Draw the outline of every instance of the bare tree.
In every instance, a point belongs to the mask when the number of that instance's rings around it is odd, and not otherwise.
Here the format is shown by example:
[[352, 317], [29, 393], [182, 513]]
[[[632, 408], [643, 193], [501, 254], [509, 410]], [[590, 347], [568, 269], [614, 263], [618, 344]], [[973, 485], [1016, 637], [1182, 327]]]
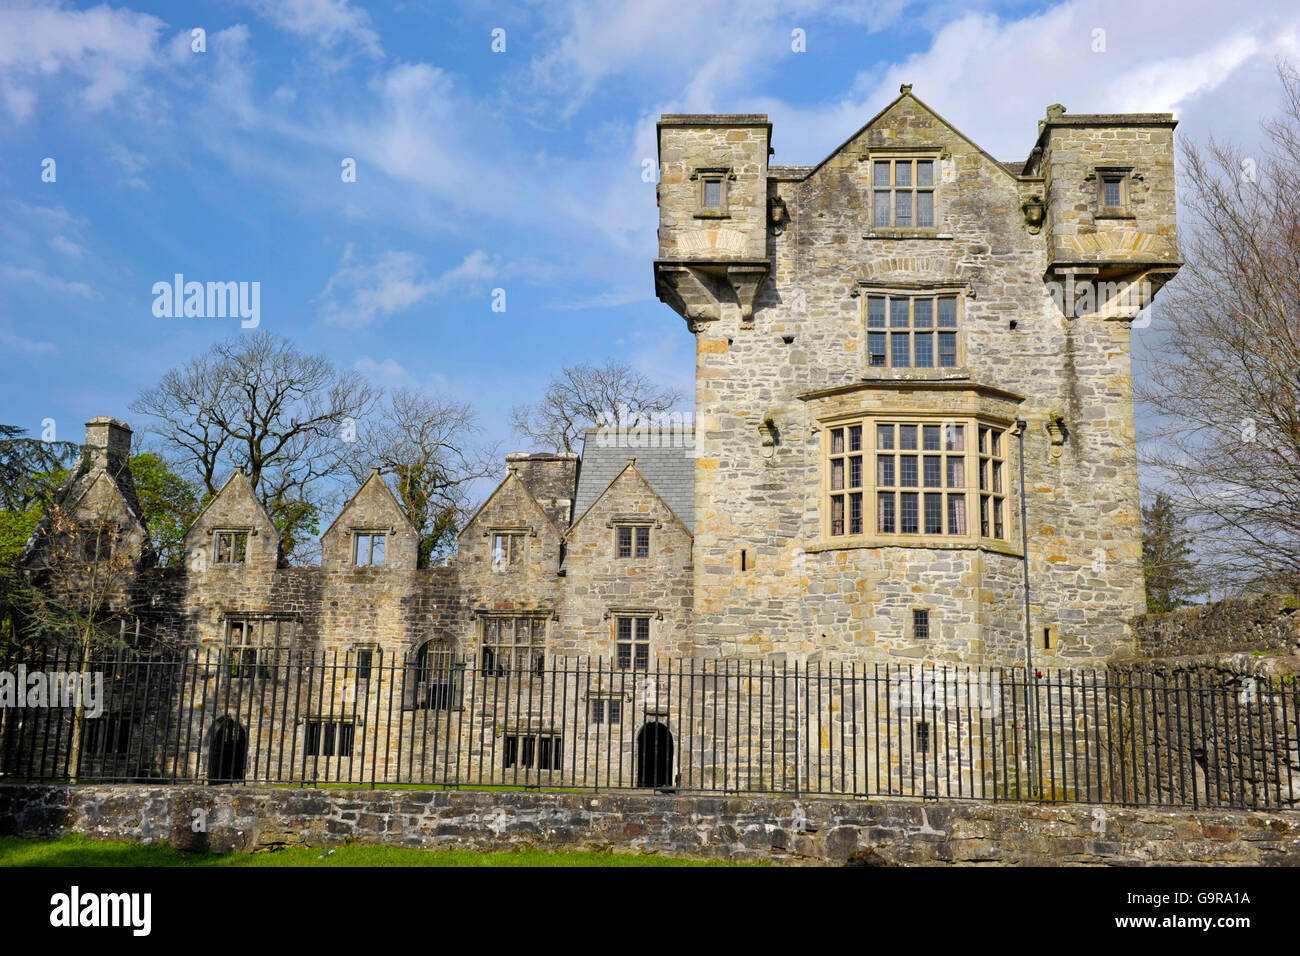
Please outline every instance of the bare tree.
[[[120, 646], [121, 622], [131, 613], [129, 587], [137, 563], [125, 530], [110, 517], [92, 515], [74, 516], [58, 504], [52, 505], [34, 534], [23, 569], [34, 586], [26, 591], [25, 632], [30, 636], [44, 636], [73, 650], [79, 672], [87, 672], [94, 652]], [[78, 696], [74, 705], [69, 765], [75, 781], [81, 754], [86, 702]]]
[[683, 397], [676, 390], [659, 387], [623, 362], [609, 360], [599, 366], [586, 363], [567, 366], [550, 382], [542, 399], [535, 404], [516, 407], [512, 412], [511, 421], [516, 432], [561, 452], [571, 452], [585, 429], [606, 422], [624, 419], [630, 423], [670, 411]]
[[130, 408], [153, 419], [152, 429], [168, 449], [193, 467], [209, 496], [216, 493], [221, 479], [234, 467], [242, 470], [285, 536], [285, 553], [296, 552], [304, 532], [312, 528], [326, 498], [322, 480], [342, 475], [352, 454], [347, 438], [351, 429], [373, 409], [381, 393], [356, 373], [336, 369], [325, 357], [303, 354], [290, 342], [263, 330], [216, 344], [208, 353], [166, 373], [159, 384], [143, 393]]
[[1300, 303], [1300, 73], [1283, 63], [1279, 68], [1285, 103], [1282, 115], [1264, 122], [1265, 143], [1258, 156], [1212, 140], [1203, 148], [1184, 143], [1183, 155], [1191, 229], [1184, 232], [1185, 267], [1167, 291], [1161, 314], [1171, 322], [1137, 394], [1154, 414], [1159, 427], [1145, 442], [1145, 456], [1194, 523], [1203, 555], [1214, 564], [1223, 583], [1244, 581], [1300, 584]]
[[470, 492], [474, 482], [495, 473], [497, 448], [471, 448], [471, 443], [480, 429], [470, 405], [446, 400], [411, 389], [398, 389], [391, 394], [382, 413], [357, 435], [356, 452], [348, 465], [356, 482], [363, 481], [372, 466], [393, 481], [398, 496], [420, 533], [420, 564], [427, 565], [432, 555], [447, 553], [454, 545], [455, 535], [467, 516]]

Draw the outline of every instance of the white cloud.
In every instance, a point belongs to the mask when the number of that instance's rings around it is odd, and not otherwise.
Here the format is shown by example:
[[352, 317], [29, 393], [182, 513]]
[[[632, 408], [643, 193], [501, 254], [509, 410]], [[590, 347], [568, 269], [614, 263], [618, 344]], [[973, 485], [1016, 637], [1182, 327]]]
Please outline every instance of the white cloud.
[[12, 116], [20, 122], [31, 116], [36, 98], [36, 85], [66, 70], [80, 79], [79, 99], [91, 110], [109, 107], [126, 89], [137, 85], [141, 73], [159, 63], [159, 35], [165, 24], [156, 17], [123, 9], [113, 10], [104, 4], [85, 11], [68, 9], [57, 3], [37, 4], [20, 0], [0, 8], [0, 75], [5, 103]]
[[52, 293], [73, 296], [92, 300], [101, 298], [100, 294], [85, 283], [65, 280], [38, 269], [29, 267], [18, 267], [7, 264], [0, 264], [0, 277], [8, 281], [32, 284]]
[[56, 235], [49, 240], [50, 246], [57, 251], [72, 258], [80, 258], [84, 251], [81, 246], [62, 235]]
[[0, 328], [0, 345], [22, 354], [35, 355], [50, 354], [57, 350], [55, 344], [50, 342], [32, 339], [17, 334], [8, 329]]
[[411, 383], [412, 379], [408, 371], [399, 363], [391, 357], [381, 361], [377, 361], [368, 357], [363, 357], [354, 362], [354, 369], [385, 388], [399, 387]]
[[424, 258], [414, 253], [394, 250], [386, 251], [369, 261], [362, 261], [357, 257], [354, 246], [349, 243], [335, 273], [331, 276], [319, 298], [322, 302], [319, 312], [321, 319], [331, 325], [367, 326], [378, 318], [405, 310], [436, 294], [459, 289], [472, 289], [501, 274], [500, 265], [481, 250], [471, 251], [458, 265], [436, 276], [426, 275]]
[[341, 46], [354, 46], [371, 57], [380, 58], [384, 55], [380, 39], [372, 27], [369, 14], [364, 10], [349, 4], [349, 0], [246, 0], [258, 13], [281, 29], [314, 42], [324, 50], [332, 50]]

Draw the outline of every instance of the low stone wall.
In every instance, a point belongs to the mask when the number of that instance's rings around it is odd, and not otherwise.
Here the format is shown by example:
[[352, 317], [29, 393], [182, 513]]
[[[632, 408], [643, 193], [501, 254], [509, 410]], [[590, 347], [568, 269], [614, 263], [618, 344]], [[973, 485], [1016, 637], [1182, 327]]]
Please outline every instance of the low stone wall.
[[1294, 606], [1296, 598], [1282, 595], [1265, 595], [1257, 598], [1227, 600], [1183, 609], [1163, 614], [1142, 615], [1132, 620], [1137, 656], [1157, 658], [1216, 653], [1239, 650], [1300, 653], [1300, 609]]
[[527, 846], [563, 850], [602, 849], [700, 858], [816, 864], [919, 865], [1202, 864], [1300, 865], [1300, 813], [1025, 806], [966, 803], [933, 803], [613, 793], [569, 794], [458, 791], [338, 790], [132, 785], [70, 786], [0, 785], [0, 834], [49, 838], [68, 834], [145, 843], [166, 841], [182, 849], [248, 852], [292, 845], [384, 844], [431, 849], [503, 850]]

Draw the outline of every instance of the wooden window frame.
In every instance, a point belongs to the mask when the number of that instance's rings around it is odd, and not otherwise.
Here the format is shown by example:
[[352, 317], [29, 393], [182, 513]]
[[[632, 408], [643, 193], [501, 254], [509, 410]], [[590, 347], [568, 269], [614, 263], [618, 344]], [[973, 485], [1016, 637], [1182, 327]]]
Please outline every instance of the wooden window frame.
[[[529, 674], [540, 677], [544, 672], [546, 655], [548, 614], [534, 613], [530, 614], [483, 614], [479, 623], [479, 639], [482, 665], [485, 675], [495, 677], [506, 677]], [[503, 640], [503, 629], [508, 623], [510, 640]], [[527, 623], [528, 634], [521, 638], [521, 627]]]
[[[839, 417], [822, 422], [822, 542], [828, 546], [987, 547], [1004, 552], [1013, 552], [1014, 514], [1011, 505], [1010, 437], [1014, 436], [1014, 423], [982, 415], [951, 416], [934, 413], [878, 414]], [[1001, 537], [994, 536], [998, 527], [990, 510], [989, 535], [982, 534], [980, 501], [1001, 502]], [[904, 495], [915, 495], [916, 532], [903, 530]], [[980, 455], [978, 443], [981, 433], [998, 434], [1000, 455]], [[936, 519], [933, 506], [927, 511], [927, 495], [938, 499], [938, 533], [926, 521]], [[892, 495], [893, 523], [889, 525], [880, 495]], [[979, 488], [981, 461], [986, 461], [989, 489]], [[992, 489], [993, 462], [999, 463], [1001, 491]], [[881, 428], [892, 428], [892, 448], [882, 447]], [[915, 448], [905, 447], [904, 428], [915, 428]], [[860, 525], [853, 524], [853, 496], [860, 496]], [[926, 484], [927, 475], [934, 479], [934, 469], [926, 459], [937, 459], [937, 484]], [[856, 450], [850, 439], [853, 429], [861, 429], [861, 442]], [[915, 459], [915, 477], [904, 463], [904, 457]], [[933, 430], [937, 428], [938, 448], [932, 447]], [[861, 459], [855, 470], [850, 460]], [[952, 480], [960, 475], [961, 485]]]
[[[888, 230], [904, 233], [919, 232], [924, 233], [937, 232], [940, 218], [937, 200], [940, 155], [938, 151], [920, 151], [905, 154], [882, 153], [869, 153], [870, 222], [872, 230]], [[930, 225], [919, 225], [919, 194], [930, 195], [931, 219]], [[911, 223], [903, 226], [898, 223], [898, 199], [899, 195], [907, 195], [910, 208]], [[879, 198], [882, 194], [888, 196], [888, 223], [879, 223]], [[920, 166], [923, 162], [930, 164], [930, 184], [919, 185]], [[878, 183], [879, 164], [888, 164], [888, 183]], [[907, 170], [908, 183], [899, 183], [901, 167]]]
[[[931, 290], [868, 289], [862, 294], [865, 355], [864, 366], [869, 370], [920, 370], [924, 371], [961, 368], [966, 364], [964, 326], [965, 310], [963, 293], [958, 289], [943, 288]], [[909, 350], [907, 364], [895, 364], [895, 337], [904, 336]], [[930, 343], [930, 365], [916, 365], [917, 343], [923, 339]], [[907, 326], [895, 325], [895, 302], [907, 301]], [[953, 361], [949, 364], [943, 364], [944, 353], [943, 338], [947, 333], [954, 336]], [[929, 302], [929, 325], [918, 325], [919, 302]], [[952, 301], [952, 325], [939, 325], [945, 301]], [[884, 343], [883, 362], [872, 362], [876, 352], [872, 349], [878, 338]]]

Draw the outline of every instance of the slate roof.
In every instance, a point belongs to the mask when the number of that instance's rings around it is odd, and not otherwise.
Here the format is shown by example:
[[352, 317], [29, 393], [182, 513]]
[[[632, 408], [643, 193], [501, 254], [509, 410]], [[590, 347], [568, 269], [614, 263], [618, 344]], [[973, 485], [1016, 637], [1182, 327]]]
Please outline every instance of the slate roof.
[[694, 503], [693, 483], [694, 471], [694, 449], [691, 431], [654, 431], [643, 437], [644, 447], [630, 447], [625, 443], [612, 441], [606, 444], [596, 439], [597, 428], [586, 432], [572, 519], [580, 518], [626, 466], [629, 458], [634, 458], [636, 468], [693, 535]]

